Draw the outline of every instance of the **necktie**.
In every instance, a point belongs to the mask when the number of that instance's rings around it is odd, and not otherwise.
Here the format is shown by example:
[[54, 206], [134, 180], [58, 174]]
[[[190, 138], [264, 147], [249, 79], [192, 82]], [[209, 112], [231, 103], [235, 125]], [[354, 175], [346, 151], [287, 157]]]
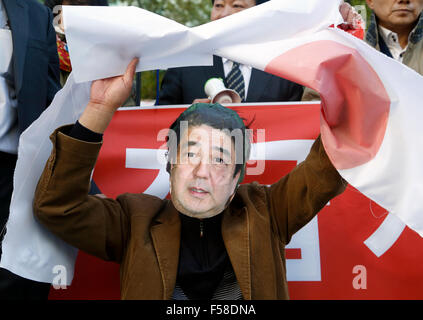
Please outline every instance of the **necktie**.
[[235, 90], [240, 96], [242, 101], [245, 101], [245, 88], [244, 79], [241, 71], [239, 67], [239, 63], [234, 62], [231, 70], [225, 79], [227, 88], [230, 89]]

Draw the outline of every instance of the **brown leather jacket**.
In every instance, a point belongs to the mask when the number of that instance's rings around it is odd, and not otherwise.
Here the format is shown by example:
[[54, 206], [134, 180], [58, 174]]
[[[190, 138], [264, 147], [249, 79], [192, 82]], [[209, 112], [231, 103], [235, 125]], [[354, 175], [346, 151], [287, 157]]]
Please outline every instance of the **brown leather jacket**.
[[[37, 187], [34, 203], [34, 212], [39, 221], [59, 237], [70, 244], [95, 256], [120, 263], [121, 299], [170, 299], [174, 290], [177, 272], [180, 240], [180, 218], [171, 201], [143, 194], [123, 194], [115, 199], [106, 199], [88, 195], [90, 175], [102, 143], [88, 143], [74, 139], [56, 130], [52, 135], [53, 149]], [[225, 245], [244, 299], [288, 299], [284, 248], [294, 233], [306, 224], [324, 207], [327, 202], [345, 189], [345, 182], [331, 164], [318, 137], [306, 160], [270, 187], [255, 183], [241, 185], [229, 206], [223, 213], [222, 232]]]

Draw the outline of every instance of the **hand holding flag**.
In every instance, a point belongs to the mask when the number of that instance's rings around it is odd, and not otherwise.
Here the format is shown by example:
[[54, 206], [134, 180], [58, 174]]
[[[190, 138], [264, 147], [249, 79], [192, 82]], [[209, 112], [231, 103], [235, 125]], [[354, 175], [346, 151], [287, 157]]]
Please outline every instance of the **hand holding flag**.
[[91, 86], [90, 100], [79, 120], [81, 124], [92, 131], [99, 133], [103, 133], [111, 120], [115, 111], [122, 105], [129, 96], [131, 91], [133, 78], [135, 73], [135, 69], [139, 60], [138, 58], [134, 58], [127, 67], [126, 72], [122, 75], [104, 79], [94, 80]]

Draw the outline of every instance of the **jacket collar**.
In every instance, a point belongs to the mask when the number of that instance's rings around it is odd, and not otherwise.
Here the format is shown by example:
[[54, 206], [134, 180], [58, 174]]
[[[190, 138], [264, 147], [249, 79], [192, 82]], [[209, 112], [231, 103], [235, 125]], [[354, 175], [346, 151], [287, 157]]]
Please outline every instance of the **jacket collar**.
[[[378, 26], [376, 17], [374, 13], [372, 12], [370, 19], [370, 24], [366, 34], [366, 40], [371, 46], [375, 47], [378, 45], [379, 41]], [[414, 44], [415, 44], [422, 40], [423, 36], [423, 14], [420, 14], [417, 25], [416, 26], [411, 33], [410, 38], [410, 42]]]
[[244, 299], [248, 300], [252, 300], [251, 279], [251, 269], [250, 246], [249, 218], [246, 207], [244, 207], [238, 210], [233, 210], [227, 209], [223, 212], [222, 227], [222, 235], [228, 255], [229, 257]]
[[163, 293], [163, 299], [171, 299], [176, 283], [177, 272], [179, 259], [180, 240], [181, 232], [181, 224], [178, 211], [176, 210], [171, 201], [167, 201], [165, 208], [160, 213], [155, 220], [150, 230], [158, 261], [161, 275], [162, 275]]

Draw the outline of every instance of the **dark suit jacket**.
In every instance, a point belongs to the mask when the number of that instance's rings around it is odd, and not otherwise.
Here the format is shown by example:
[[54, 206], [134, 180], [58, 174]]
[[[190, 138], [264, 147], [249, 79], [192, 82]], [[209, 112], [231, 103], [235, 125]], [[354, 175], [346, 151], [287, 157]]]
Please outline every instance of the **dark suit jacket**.
[[[181, 104], [191, 104], [194, 99], [199, 98], [207, 98], [204, 89], [204, 85], [207, 80], [213, 77], [219, 77], [224, 79], [224, 71], [221, 57], [214, 56], [214, 62], [213, 66], [202, 66], [174, 68], [168, 69], [162, 81], [159, 99], [156, 103], [160, 105]], [[253, 68], [250, 80], [246, 102], [267, 102], [290, 101], [301, 101], [301, 97], [303, 92], [303, 87], [290, 81]]]
[[57, 52], [55, 33], [52, 23], [52, 14], [49, 8], [42, 5], [35, 0], [2, 0], [10, 23], [13, 41], [13, 53], [14, 81], [18, 104], [17, 109], [18, 113], [19, 131], [21, 133], [48, 107], [57, 91], [60, 89], [59, 62]]

